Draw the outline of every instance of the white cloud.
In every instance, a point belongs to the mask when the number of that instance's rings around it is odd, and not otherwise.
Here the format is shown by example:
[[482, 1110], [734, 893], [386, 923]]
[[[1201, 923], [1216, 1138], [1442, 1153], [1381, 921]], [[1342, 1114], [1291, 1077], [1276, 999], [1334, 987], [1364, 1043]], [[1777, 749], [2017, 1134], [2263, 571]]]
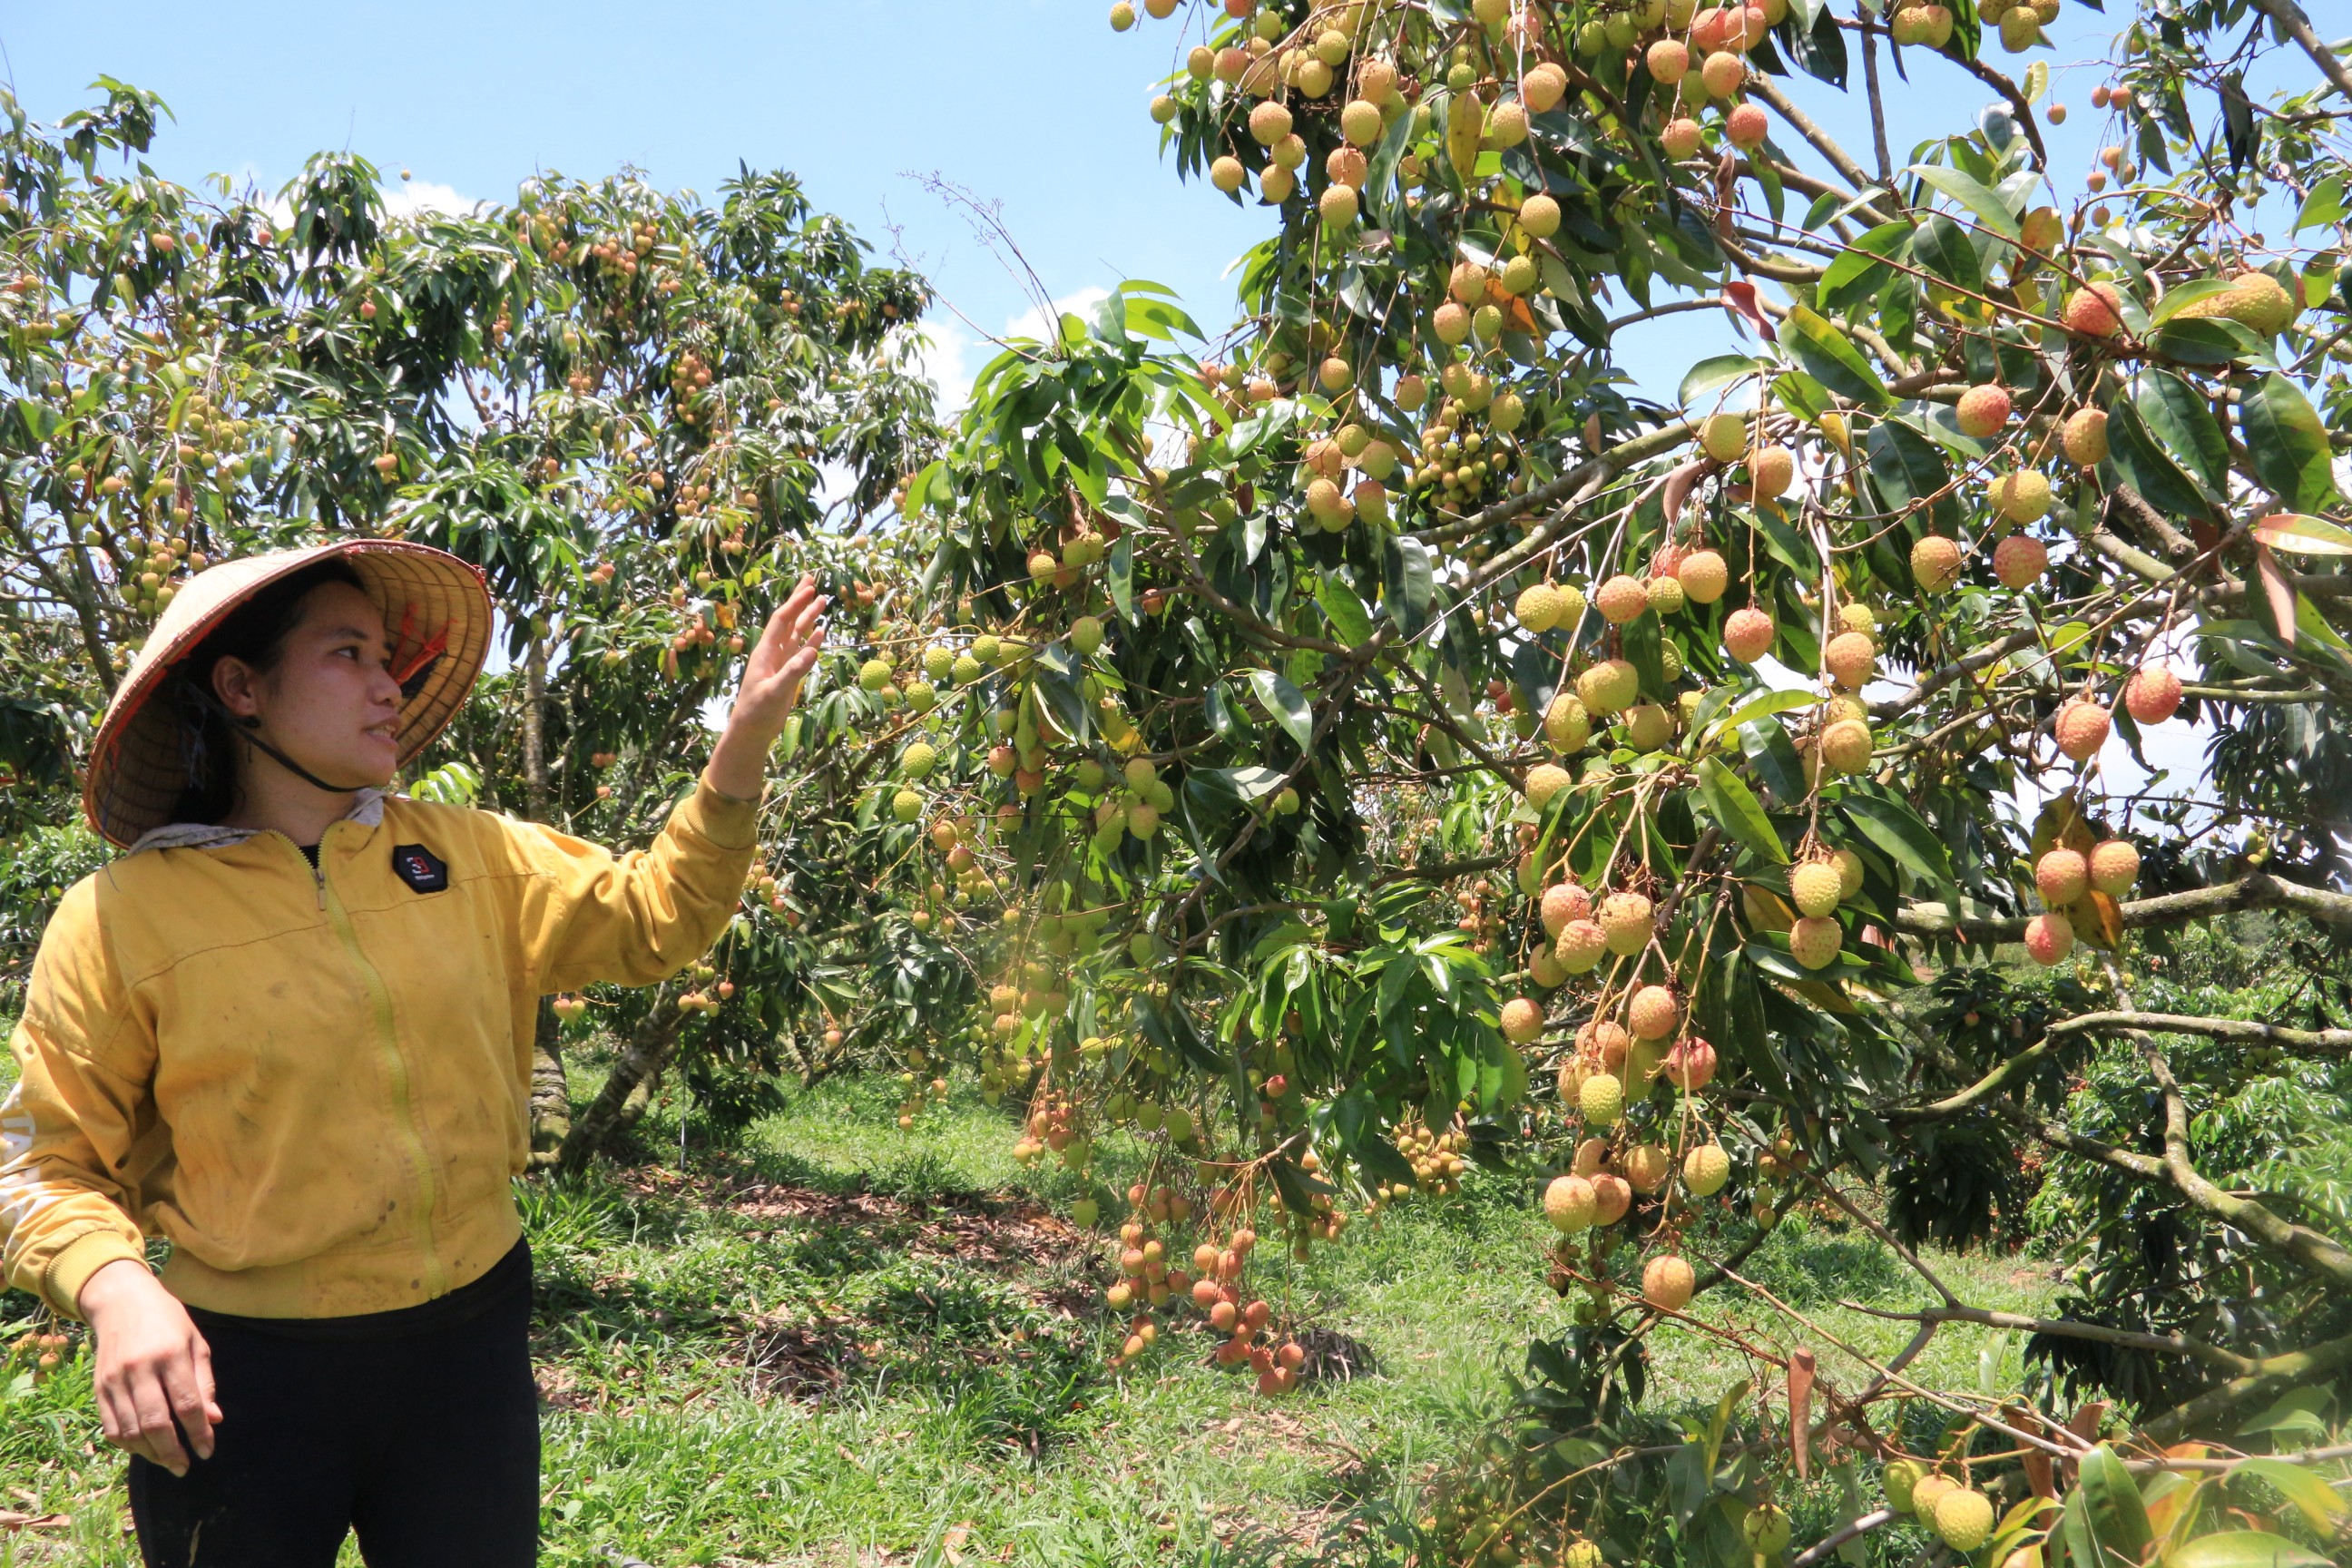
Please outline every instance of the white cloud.
[[428, 211], [464, 215], [475, 213], [487, 204], [475, 198], [466, 197], [450, 185], [431, 181], [405, 178], [395, 184], [383, 186], [383, 196], [388, 218], [400, 218]]
[[[917, 337], [916, 366], [937, 391], [940, 416], [953, 419], [967, 405], [972, 376], [997, 351], [995, 343], [976, 333], [958, 317], [944, 312], [923, 325]], [[1108, 296], [1110, 289], [1090, 285], [1052, 301], [1055, 324], [1049, 327], [1045, 312], [1034, 306], [1009, 317], [998, 336], [1003, 340], [1052, 341], [1058, 332], [1058, 318], [1065, 313], [1085, 313]]]
[[1059, 316], [1068, 313], [1084, 313], [1109, 296], [1110, 289], [1097, 286], [1090, 286], [1052, 301], [1055, 321], [1050, 327], [1042, 311], [1033, 307], [1011, 318], [1004, 330], [1004, 337], [1050, 341], [1058, 335]]
[[950, 319], [933, 321], [919, 331], [915, 358], [917, 372], [934, 387], [941, 417], [950, 419], [961, 411], [967, 400], [972, 374], [971, 352], [977, 345], [974, 338], [960, 321]]

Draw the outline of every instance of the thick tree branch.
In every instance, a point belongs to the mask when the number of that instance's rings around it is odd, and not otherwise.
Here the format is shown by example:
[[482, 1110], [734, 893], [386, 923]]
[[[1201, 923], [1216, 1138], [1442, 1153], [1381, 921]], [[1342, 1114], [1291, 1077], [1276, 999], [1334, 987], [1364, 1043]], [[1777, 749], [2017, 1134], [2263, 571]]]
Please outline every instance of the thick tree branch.
[[2352, 1051], [2352, 1029], [2294, 1029], [2251, 1020], [2124, 1011], [2113, 1011], [2082, 1015], [2050, 1026], [2049, 1035], [2142, 1031], [2198, 1036], [2226, 1043], [2270, 1046], [2300, 1054], [2332, 1055]]
[[[2352, 896], [2286, 881], [2265, 873], [2256, 873], [2233, 882], [2129, 901], [2120, 905], [2125, 929], [2145, 929], [2244, 910], [2287, 908], [2328, 925], [2352, 923]], [[1991, 944], [2021, 941], [2027, 917], [1958, 918], [1938, 901], [1905, 906], [1896, 915], [1896, 929], [1909, 935], [1952, 938], [1969, 943]]]
[[2272, 20], [2309, 56], [2320, 71], [2347, 101], [2352, 101], [2352, 69], [2348, 69], [2316, 36], [2308, 17], [2294, 0], [2251, 0], [2254, 7]]

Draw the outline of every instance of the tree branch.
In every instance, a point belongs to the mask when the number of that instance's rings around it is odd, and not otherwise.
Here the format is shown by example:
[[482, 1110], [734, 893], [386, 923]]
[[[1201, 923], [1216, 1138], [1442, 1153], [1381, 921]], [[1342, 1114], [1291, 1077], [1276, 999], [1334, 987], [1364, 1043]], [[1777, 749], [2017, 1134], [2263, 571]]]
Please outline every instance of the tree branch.
[[2293, 0], [2250, 0], [2253, 6], [2270, 18], [2307, 54], [2325, 77], [2347, 101], [2352, 101], [2352, 73], [2316, 36], [2307, 16]]
[[[2245, 910], [2286, 907], [2328, 925], [2352, 923], [2352, 896], [2285, 881], [2266, 873], [2255, 873], [2237, 881], [2129, 901], [2120, 906], [2125, 929], [2144, 929]], [[2021, 941], [2028, 918], [1966, 918], [1956, 916], [1939, 901], [1904, 906], [1895, 916], [1896, 929], [1909, 935], [1948, 937], [1969, 943], [1992, 944]]]

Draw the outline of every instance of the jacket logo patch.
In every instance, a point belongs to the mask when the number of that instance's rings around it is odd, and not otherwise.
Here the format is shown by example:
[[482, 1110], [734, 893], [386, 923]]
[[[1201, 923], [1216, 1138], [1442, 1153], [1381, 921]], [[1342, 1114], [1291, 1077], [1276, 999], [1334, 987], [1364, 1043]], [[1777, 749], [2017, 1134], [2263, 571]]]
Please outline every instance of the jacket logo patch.
[[393, 868], [396, 875], [415, 892], [424, 893], [446, 890], [449, 885], [447, 864], [419, 843], [394, 846], [393, 852]]

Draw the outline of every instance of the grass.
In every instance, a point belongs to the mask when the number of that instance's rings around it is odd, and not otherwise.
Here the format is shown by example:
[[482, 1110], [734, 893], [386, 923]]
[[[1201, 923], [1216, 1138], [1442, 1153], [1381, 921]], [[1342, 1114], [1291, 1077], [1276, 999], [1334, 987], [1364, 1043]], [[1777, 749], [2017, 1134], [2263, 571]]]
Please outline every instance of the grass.
[[[1406, 1492], [1502, 1412], [1528, 1338], [1565, 1328], [1568, 1310], [1547, 1287], [1531, 1179], [1474, 1171], [1457, 1201], [1404, 1204], [1299, 1266], [1262, 1248], [1252, 1276], [1269, 1300], [1362, 1346], [1370, 1368], [1353, 1380], [1317, 1381], [1278, 1402], [1203, 1363], [1204, 1340], [1177, 1329], [1122, 1374], [1104, 1364], [1118, 1331], [1094, 1306], [1110, 1273], [1101, 1243], [1061, 1223], [1075, 1179], [1013, 1162], [1012, 1118], [961, 1094], [900, 1132], [891, 1085], [880, 1079], [835, 1080], [795, 1098], [729, 1152], [689, 1145], [680, 1170], [677, 1108], [659, 1106], [645, 1139], [664, 1159], [565, 1184], [520, 1188], [537, 1260], [536, 1353], [543, 1394], [546, 1563], [599, 1564], [608, 1542], [656, 1564], [1220, 1563], [1249, 1561], [1255, 1535], [1302, 1544], [1364, 1498]], [[131, 1564], [118, 1457], [98, 1441], [85, 1357], [40, 1383], [0, 1377], [0, 1508], [67, 1516], [64, 1527], [0, 1533], [0, 1568], [15, 1563]], [[1832, 1382], [1859, 1382], [1834, 1342], [1884, 1357], [1910, 1328], [1837, 1307], [1841, 1296], [1893, 1307], [1933, 1298], [1864, 1234], [1790, 1223], [1756, 1255], [1748, 1274], [1809, 1321], [1800, 1325], [1755, 1299], [1703, 1303], [1767, 1339], [1813, 1344]], [[1709, 1405], [1748, 1370], [1716, 1342], [1670, 1327], [1655, 1336], [1652, 1403]], [[2000, 1335], [1954, 1326], [1914, 1366], [1921, 1382], [2007, 1389], [2019, 1371]], [[2008, 1260], [1935, 1255], [1930, 1263], [1977, 1305], [2032, 1310], [2047, 1281]], [[1104, 1149], [1103, 1180], [1124, 1187], [1138, 1151], [1118, 1139]], [[0, 1297], [0, 1333], [28, 1315], [27, 1298]]]

